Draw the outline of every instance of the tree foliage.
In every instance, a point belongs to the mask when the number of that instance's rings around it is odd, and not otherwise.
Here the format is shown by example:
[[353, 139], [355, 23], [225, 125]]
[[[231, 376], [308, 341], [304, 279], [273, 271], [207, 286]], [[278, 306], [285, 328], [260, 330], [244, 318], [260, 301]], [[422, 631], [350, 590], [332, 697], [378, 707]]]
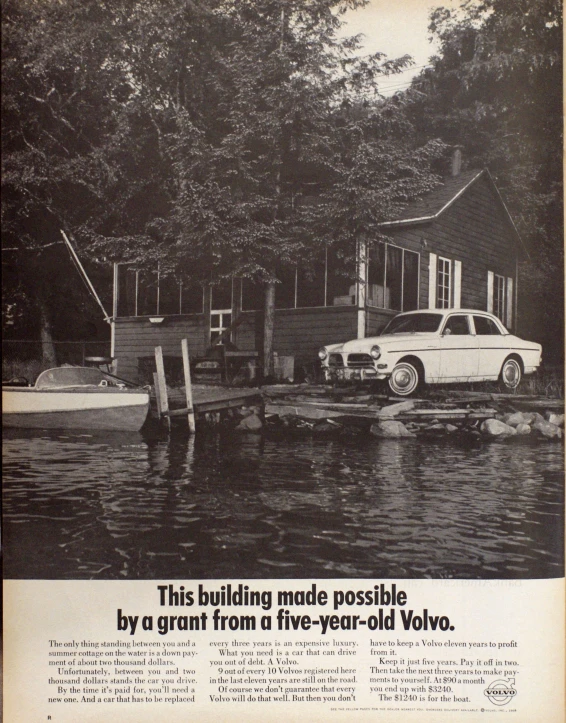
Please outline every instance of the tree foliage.
[[437, 136], [449, 143], [462, 146], [470, 167], [488, 166], [504, 196], [531, 257], [521, 268], [520, 321], [524, 330], [542, 342], [556, 356], [562, 355], [563, 323], [563, 267], [562, 86], [562, 4], [557, 0], [484, 0], [480, 2], [466, 2], [455, 12], [441, 7], [431, 14], [430, 30], [440, 43], [440, 54], [432, 60], [432, 68], [425, 70], [414, 82], [408, 96], [412, 116], [424, 137]]
[[[350, 257], [359, 238], [379, 236], [378, 224], [396, 207], [438, 182], [430, 164], [442, 151], [442, 144], [424, 141], [419, 145], [403, 104], [379, 98], [379, 79], [406, 66], [408, 57], [388, 61], [382, 54], [360, 58], [357, 38], [337, 39], [343, 11], [365, 4], [362, 0], [134, 0], [3, 0], [3, 212], [6, 241], [25, 251], [22, 259], [41, 253], [45, 269], [48, 250], [62, 228], [72, 234], [84, 253], [100, 261], [125, 260], [150, 266], [160, 260], [162, 273], [174, 272], [205, 282], [238, 274], [251, 277], [273, 287], [281, 264], [309, 263], [315, 244], [337, 244]], [[27, 264], [32, 271], [21, 276], [35, 284], [38, 264]]]

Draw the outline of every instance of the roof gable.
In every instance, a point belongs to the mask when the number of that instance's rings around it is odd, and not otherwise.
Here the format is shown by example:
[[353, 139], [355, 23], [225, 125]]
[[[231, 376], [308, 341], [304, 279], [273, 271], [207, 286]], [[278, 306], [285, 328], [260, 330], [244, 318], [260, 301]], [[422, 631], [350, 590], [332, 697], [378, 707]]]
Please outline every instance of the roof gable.
[[464, 171], [456, 176], [447, 177], [437, 188], [420, 198], [408, 204], [396, 218], [380, 224], [383, 229], [393, 228], [432, 222], [448, 209], [474, 184], [481, 178], [486, 178], [502, 210], [517, 244], [523, 255], [528, 259], [529, 255], [522, 241], [512, 218], [488, 169], [476, 170]]
[[397, 225], [431, 220], [435, 218], [457, 199], [461, 194], [485, 172], [475, 170], [465, 172], [453, 177], [447, 177], [437, 188], [423, 196], [409, 203], [394, 219], [384, 222], [383, 226]]

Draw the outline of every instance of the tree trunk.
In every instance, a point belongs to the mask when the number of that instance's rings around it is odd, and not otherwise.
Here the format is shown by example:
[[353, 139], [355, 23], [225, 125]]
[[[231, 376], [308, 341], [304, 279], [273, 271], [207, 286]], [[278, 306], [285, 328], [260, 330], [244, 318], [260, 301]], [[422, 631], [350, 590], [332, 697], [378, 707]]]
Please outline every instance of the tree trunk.
[[263, 333], [263, 371], [264, 377], [272, 376], [274, 371], [273, 356], [273, 342], [275, 311], [275, 283], [271, 282], [266, 285], [265, 292], [264, 318]]
[[42, 345], [42, 363], [47, 367], [53, 367], [57, 365], [55, 346], [53, 340], [51, 322], [48, 308], [46, 303], [43, 298], [39, 298], [38, 303], [40, 319], [40, 337]]

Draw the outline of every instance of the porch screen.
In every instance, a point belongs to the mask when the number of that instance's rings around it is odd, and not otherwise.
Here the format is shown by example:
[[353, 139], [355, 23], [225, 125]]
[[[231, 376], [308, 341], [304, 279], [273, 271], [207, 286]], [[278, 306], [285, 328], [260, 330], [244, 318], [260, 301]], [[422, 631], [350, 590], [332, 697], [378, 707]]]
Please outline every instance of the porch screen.
[[222, 309], [231, 310], [232, 306], [232, 280], [227, 280], [211, 287], [211, 310], [218, 310]]
[[309, 263], [297, 267], [283, 266], [279, 267], [276, 274], [279, 282], [276, 287], [275, 305], [277, 309], [308, 308], [331, 306], [355, 305], [356, 274], [353, 269], [356, 260], [344, 257], [333, 248], [329, 248], [318, 252], [313, 259], [308, 259]]
[[118, 302], [117, 313], [119, 317], [135, 316], [137, 313], [137, 273], [135, 269], [127, 267], [123, 265], [118, 265], [118, 290], [117, 288]]
[[276, 275], [279, 283], [276, 284], [275, 297], [275, 307], [278, 309], [288, 309], [295, 308], [296, 304], [296, 269], [293, 267], [285, 267], [281, 266], [277, 271]]
[[181, 279], [180, 284], [181, 314], [202, 314], [204, 310], [204, 292], [203, 287], [199, 284], [191, 283], [190, 281]]
[[158, 313], [162, 315], [171, 315], [180, 314], [181, 303], [179, 283], [177, 277], [170, 275], [164, 276], [160, 275], [159, 282], [159, 298]]
[[332, 306], [355, 305], [356, 301], [356, 285], [355, 272], [353, 272], [352, 267], [355, 263], [355, 259], [348, 259], [333, 248], [328, 248], [326, 255], [326, 272], [327, 276], [326, 287], [326, 306]]
[[326, 288], [325, 269], [325, 255], [317, 254], [311, 265], [305, 268], [299, 267], [297, 277], [297, 307], [318, 307], [325, 306], [325, 292]]
[[242, 311], [258, 311], [264, 309], [265, 289], [265, 285], [247, 278], [242, 278]]
[[119, 317], [134, 316], [171, 315], [184, 314], [203, 313], [203, 287], [199, 284], [186, 279], [179, 278], [173, 273], [160, 273], [156, 270], [137, 269], [119, 263], [117, 291], [118, 296], [117, 311]]
[[138, 273], [138, 293], [137, 316], [154, 315], [158, 313], [157, 307], [158, 287], [158, 276], [157, 271], [140, 270]]

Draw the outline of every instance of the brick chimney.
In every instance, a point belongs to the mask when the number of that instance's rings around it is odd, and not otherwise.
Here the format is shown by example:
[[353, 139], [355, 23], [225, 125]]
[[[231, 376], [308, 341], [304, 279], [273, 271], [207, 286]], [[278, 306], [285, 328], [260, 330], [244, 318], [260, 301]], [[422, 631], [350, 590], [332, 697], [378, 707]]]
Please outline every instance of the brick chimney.
[[451, 167], [451, 173], [454, 177], [459, 175], [461, 171], [462, 163], [462, 153], [460, 147], [456, 147], [453, 152], [452, 156]]

